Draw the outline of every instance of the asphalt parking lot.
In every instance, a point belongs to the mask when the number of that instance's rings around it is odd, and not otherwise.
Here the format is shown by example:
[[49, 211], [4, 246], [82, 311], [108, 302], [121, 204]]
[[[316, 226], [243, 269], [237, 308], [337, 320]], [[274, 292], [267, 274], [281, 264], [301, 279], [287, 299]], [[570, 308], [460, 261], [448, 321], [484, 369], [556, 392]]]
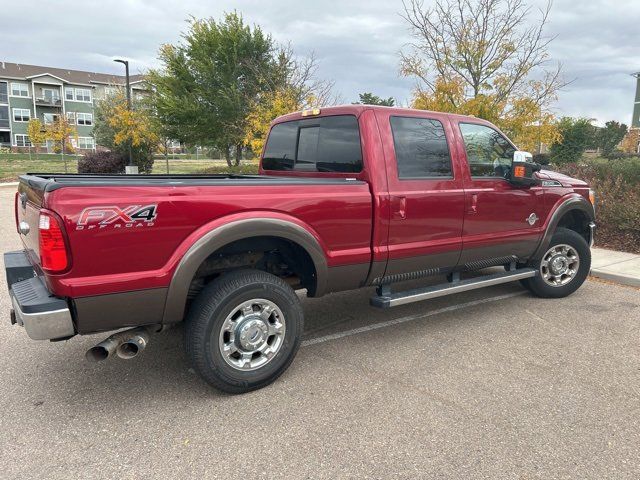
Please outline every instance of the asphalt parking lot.
[[[182, 330], [177, 328], [153, 337], [148, 348], [134, 361], [115, 360], [89, 365], [83, 353], [106, 335], [76, 338], [60, 343], [30, 341], [22, 329], [9, 324], [9, 300], [3, 275], [0, 287], [0, 478], [329, 478], [572, 478], [640, 478], [640, 290], [590, 280], [572, 297], [560, 300], [539, 300], [512, 284], [382, 311], [368, 307], [369, 289], [304, 300], [306, 318], [305, 342], [292, 366], [274, 385], [249, 394], [231, 397], [211, 389], [191, 371], [182, 348]], [[13, 187], [0, 187], [0, 246], [3, 251], [20, 248], [13, 219]]]

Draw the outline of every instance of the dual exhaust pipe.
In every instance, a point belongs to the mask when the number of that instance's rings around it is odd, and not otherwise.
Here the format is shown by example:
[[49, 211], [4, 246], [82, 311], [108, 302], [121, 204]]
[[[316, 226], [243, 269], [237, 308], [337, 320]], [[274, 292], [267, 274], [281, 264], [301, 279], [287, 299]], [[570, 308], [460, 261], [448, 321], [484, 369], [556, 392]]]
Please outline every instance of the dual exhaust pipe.
[[143, 350], [144, 350], [149, 342], [149, 333], [147, 329], [142, 327], [132, 329], [115, 333], [86, 352], [85, 356], [88, 361], [95, 362], [103, 361], [115, 354], [122, 359], [131, 359], [138, 355]]

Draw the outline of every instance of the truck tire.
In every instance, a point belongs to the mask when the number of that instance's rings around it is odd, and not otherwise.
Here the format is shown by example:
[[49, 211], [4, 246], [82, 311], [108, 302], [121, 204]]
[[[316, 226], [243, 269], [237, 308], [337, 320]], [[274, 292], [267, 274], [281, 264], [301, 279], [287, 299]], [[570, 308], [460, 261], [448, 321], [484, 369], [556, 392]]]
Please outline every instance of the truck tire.
[[243, 393], [264, 387], [276, 380], [291, 364], [299, 348], [303, 329], [303, 311], [299, 298], [288, 284], [276, 276], [257, 270], [237, 270], [221, 276], [206, 286], [193, 303], [186, 318], [185, 345], [187, 354], [193, 367], [202, 378], [217, 389], [230, 393]]
[[542, 258], [530, 265], [537, 270], [537, 276], [523, 280], [522, 284], [537, 296], [544, 298], [560, 298], [568, 296], [577, 290], [583, 283], [590, 272], [591, 254], [589, 246], [583, 237], [576, 232], [565, 228], [558, 228], [552, 238], [549, 246]]

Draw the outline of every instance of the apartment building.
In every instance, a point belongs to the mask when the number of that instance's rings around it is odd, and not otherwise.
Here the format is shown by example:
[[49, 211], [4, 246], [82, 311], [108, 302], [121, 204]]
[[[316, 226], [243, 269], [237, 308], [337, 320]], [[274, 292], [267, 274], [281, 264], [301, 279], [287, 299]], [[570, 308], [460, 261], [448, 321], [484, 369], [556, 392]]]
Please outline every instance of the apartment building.
[[[95, 150], [96, 144], [93, 133], [95, 102], [119, 89], [125, 87], [125, 77], [116, 75], [5, 62], [0, 62], [0, 146], [10, 148], [15, 151], [25, 150], [31, 145], [27, 132], [27, 126], [30, 119], [37, 118], [45, 124], [52, 122], [57, 116], [64, 115], [77, 128], [77, 140], [73, 140], [75, 148], [81, 151]], [[130, 81], [133, 98], [144, 95], [145, 88], [142, 75], [131, 75]], [[44, 147], [53, 152], [53, 146], [50, 141]]]

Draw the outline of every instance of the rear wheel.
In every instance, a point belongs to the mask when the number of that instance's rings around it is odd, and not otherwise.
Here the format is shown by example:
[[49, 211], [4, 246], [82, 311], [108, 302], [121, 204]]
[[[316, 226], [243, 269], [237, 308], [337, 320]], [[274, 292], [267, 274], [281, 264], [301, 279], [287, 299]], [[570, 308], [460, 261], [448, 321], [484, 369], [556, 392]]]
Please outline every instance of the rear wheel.
[[303, 328], [303, 313], [299, 299], [290, 286], [278, 277], [265, 272], [254, 270], [241, 270], [229, 273], [210, 283], [200, 294], [190, 309], [186, 322], [185, 340], [187, 353], [194, 368], [208, 383], [221, 390], [231, 393], [241, 393], [264, 387], [279, 377], [291, 363], [299, 347]]
[[576, 291], [586, 279], [590, 271], [591, 257], [590, 249], [585, 239], [575, 231], [559, 227], [554, 234], [548, 248], [542, 257], [531, 266], [538, 270], [536, 276], [521, 281], [526, 287], [538, 296], [546, 298], [559, 298], [567, 296]]

